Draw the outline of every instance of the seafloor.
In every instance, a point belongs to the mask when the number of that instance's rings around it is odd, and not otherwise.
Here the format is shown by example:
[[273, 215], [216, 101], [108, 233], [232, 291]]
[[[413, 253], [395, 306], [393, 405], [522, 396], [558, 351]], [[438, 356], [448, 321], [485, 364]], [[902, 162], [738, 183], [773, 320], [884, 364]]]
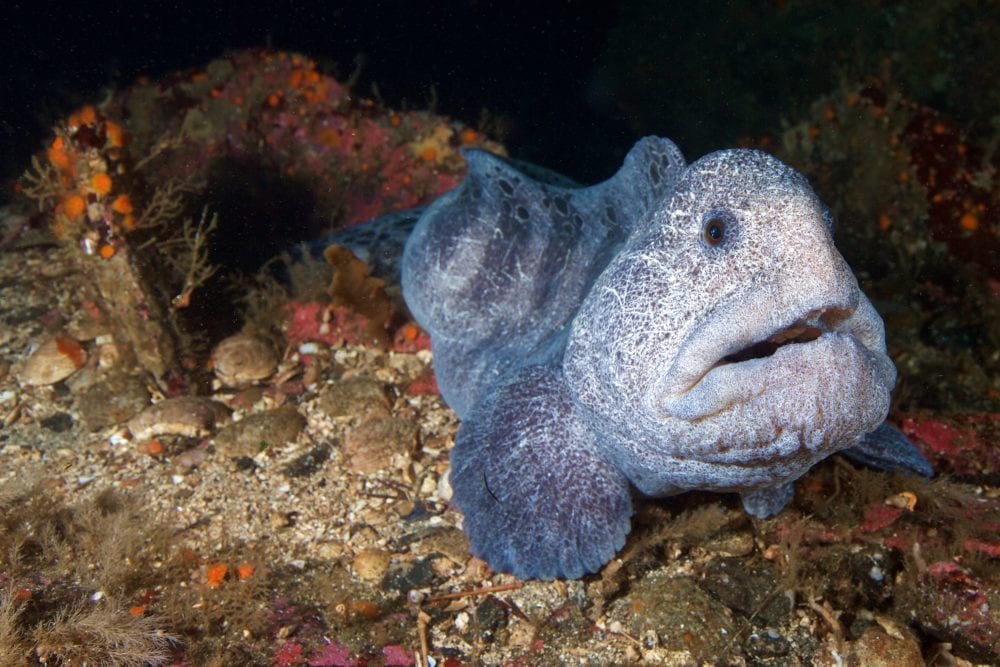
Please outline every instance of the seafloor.
[[[331, 269], [308, 259], [253, 278], [244, 269], [281, 250], [272, 227], [294, 217], [299, 239], [426, 200], [459, 182], [462, 145], [502, 150], [487, 133], [423, 112], [397, 112], [356, 97], [303, 56], [244, 51], [155, 84], [141, 83], [98, 107], [84, 107], [54, 130], [4, 213], [0, 276], [0, 647], [1, 664], [371, 665], [716, 664], [997, 664], [1000, 660], [999, 280], [986, 252], [997, 236], [997, 175], [991, 157], [943, 116], [907, 100], [889, 81], [867, 81], [818, 99], [809, 118], [788, 126], [780, 139], [754, 139], [807, 173], [843, 222], [837, 238], [887, 322], [891, 352], [902, 376], [891, 418], [925, 452], [938, 473], [933, 481], [869, 471], [834, 456], [803, 477], [790, 508], [768, 521], [749, 518], [734, 497], [697, 493], [661, 500], [641, 499], [624, 551], [598, 573], [577, 581], [525, 582], [497, 573], [469, 553], [458, 513], [449, 506], [448, 455], [458, 423], [436, 392], [427, 342], [385, 285], [352, 263], [337, 264], [338, 285], [327, 291]], [[259, 210], [253, 192], [262, 189], [283, 205]]]

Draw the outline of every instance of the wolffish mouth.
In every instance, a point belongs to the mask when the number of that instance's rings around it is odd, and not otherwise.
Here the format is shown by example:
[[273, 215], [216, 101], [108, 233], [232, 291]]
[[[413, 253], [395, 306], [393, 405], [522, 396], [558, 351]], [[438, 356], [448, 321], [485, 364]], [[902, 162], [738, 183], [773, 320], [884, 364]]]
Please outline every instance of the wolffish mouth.
[[813, 311], [764, 339], [753, 343], [723, 357], [716, 363], [714, 367], [756, 359], [770, 357], [782, 346], [812, 342], [827, 332], [832, 331], [852, 314], [853, 308], [832, 307]]

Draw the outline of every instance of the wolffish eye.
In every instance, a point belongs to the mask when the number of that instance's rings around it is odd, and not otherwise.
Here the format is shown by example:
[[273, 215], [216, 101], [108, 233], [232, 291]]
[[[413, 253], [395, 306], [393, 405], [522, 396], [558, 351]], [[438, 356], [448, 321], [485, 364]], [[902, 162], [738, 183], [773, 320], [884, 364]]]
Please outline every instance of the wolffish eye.
[[703, 237], [706, 243], [711, 246], [718, 246], [725, 239], [727, 223], [722, 216], [715, 214], [710, 214], [706, 219], [703, 226]]

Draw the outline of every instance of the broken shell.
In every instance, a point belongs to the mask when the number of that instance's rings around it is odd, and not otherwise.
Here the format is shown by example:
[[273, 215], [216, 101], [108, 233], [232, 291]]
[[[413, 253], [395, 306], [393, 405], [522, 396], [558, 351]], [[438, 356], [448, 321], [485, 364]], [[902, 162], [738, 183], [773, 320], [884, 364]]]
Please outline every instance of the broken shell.
[[76, 340], [68, 336], [59, 336], [40, 345], [25, 363], [19, 375], [21, 383], [27, 385], [48, 385], [56, 383], [70, 376], [85, 365], [87, 358], [86, 352]]
[[167, 399], [148, 407], [129, 421], [128, 428], [135, 438], [143, 440], [160, 435], [172, 434], [188, 437], [205, 437], [211, 434], [218, 425], [229, 417], [230, 410], [221, 403], [206, 398], [188, 396]]
[[239, 387], [263, 380], [271, 376], [277, 368], [278, 359], [273, 347], [268, 341], [246, 333], [239, 333], [225, 339], [218, 344], [213, 352], [212, 357], [215, 375], [225, 385], [231, 387]]

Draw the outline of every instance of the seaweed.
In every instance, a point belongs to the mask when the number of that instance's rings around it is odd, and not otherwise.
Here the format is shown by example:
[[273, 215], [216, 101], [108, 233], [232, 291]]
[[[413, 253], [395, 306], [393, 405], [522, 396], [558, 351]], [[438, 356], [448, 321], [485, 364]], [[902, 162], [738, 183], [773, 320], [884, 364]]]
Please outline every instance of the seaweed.
[[178, 639], [165, 629], [166, 619], [160, 615], [137, 613], [131, 601], [159, 580], [154, 565], [169, 546], [169, 534], [140, 511], [137, 501], [108, 490], [71, 505], [61, 501], [48, 480], [32, 480], [12, 481], [0, 486], [0, 544], [6, 545], [0, 553], [0, 580], [5, 583], [0, 595], [0, 663], [23, 664], [31, 657], [60, 664], [133, 665], [165, 663]]

